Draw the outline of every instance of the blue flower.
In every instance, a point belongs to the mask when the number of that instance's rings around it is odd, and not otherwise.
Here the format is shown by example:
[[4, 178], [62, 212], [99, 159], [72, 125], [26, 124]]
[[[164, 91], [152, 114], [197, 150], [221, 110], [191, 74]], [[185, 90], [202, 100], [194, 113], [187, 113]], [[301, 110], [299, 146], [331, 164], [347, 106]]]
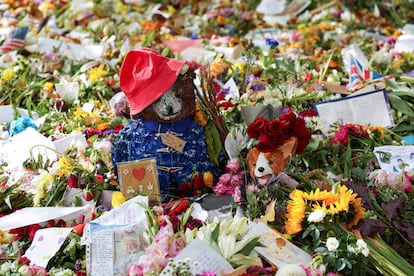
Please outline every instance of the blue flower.
[[270, 38], [266, 38], [266, 45], [270, 46], [272, 48], [276, 48], [279, 44], [277, 40]]
[[33, 127], [36, 131], [38, 128], [37, 126], [30, 117], [24, 116], [19, 118], [18, 119], [11, 122], [8, 130], [9, 134], [9, 136], [12, 136], [22, 132], [28, 128], [29, 127]]

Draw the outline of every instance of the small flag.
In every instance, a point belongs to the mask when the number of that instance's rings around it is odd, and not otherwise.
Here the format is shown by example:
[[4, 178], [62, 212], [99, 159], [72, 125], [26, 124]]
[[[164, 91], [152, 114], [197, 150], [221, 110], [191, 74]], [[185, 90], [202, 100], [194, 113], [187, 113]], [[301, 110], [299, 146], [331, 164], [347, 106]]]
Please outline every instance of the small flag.
[[350, 70], [350, 79], [348, 87], [349, 90], [355, 91], [360, 89], [363, 88], [365, 83], [371, 83], [379, 81], [380, 81], [385, 79], [390, 80], [394, 78], [391, 76], [384, 76], [378, 73], [374, 72], [371, 71], [363, 67], [359, 61], [352, 56], [351, 55]]
[[28, 27], [20, 27], [12, 32], [11, 36], [4, 41], [2, 46], [1, 47], [2, 52], [7, 52], [23, 47], [25, 39], [26, 36], [28, 31]]

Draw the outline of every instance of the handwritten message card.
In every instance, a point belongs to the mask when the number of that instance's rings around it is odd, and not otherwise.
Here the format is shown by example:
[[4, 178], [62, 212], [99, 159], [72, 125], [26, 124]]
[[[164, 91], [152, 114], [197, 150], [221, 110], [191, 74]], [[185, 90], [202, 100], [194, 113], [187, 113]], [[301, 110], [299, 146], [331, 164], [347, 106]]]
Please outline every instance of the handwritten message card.
[[394, 126], [394, 121], [392, 116], [388, 97], [385, 90], [377, 90], [366, 93], [348, 96], [343, 98], [324, 102], [315, 103], [314, 106], [322, 123], [323, 131], [327, 132], [332, 124], [336, 122], [347, 123], [356, 123], [366, 125], [375, 125], [387, 128]]

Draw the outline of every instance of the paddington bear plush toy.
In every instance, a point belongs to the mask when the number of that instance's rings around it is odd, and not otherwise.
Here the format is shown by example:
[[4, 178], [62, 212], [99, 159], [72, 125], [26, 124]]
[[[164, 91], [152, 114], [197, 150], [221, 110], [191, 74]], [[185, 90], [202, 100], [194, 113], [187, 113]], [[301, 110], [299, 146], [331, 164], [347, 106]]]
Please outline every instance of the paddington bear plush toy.
[[152, 158], [156, 159], [161, 197], [164, 202], [172, 194], [179, 184], [190, 181], [195, 172], [201, 173], [208, 172], [216, 173], [217, 168], [210, 160], [207, 150], [204, 127], [196, 122], [194, 118], [196, 107], [196, 101], [194, 80], [195, 76], [194, 70], [187, 65], [185, 61], [172, 59], [163, 56], [149, 48], [131, 50], [126, 56], [120, 69], [120, 85], [127, 98], [130, 109], [131, 119], [129, 123], [117, 136], [113, 143], [112, 160], [115, 166], [121, 162], [131, 161]]

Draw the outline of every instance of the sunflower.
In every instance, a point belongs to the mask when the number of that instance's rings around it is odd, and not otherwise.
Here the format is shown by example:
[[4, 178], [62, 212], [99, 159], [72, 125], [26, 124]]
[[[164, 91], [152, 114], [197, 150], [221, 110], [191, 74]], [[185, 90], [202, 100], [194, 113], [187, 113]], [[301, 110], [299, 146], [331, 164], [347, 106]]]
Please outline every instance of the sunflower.
[[361, 198], [357, 197], [358, 195], [343, 185], [338, 185], [334, 192], [330, 191], [317, 189], [308, 193], [298, 190], [292, 191], [290, 195], [291, 200], [288, 202], [285, 226], [287, 234], [292, 235], [299, 233], [304, 229], [302, 224], [307, 214], [309, 214], [317, 210], [322, 210], [326, 212], [326, 214], [337, 219], [340, 223], [345, 222], [348, 229], [350, 228], [358, 223], [360, 219], [364, 218], [364, 213], [365, 209], [363, 208]]
[[285, 224], [286, 232], [290, 235], [296, 234], [303, 230], [302, 226], [302, 222], [306, 215], [306, 202], [303, 197], [305, 193], [299, 190], [293, 190], [290, 195], [291, 200], [289, 202], [287, 206], [287, 212], [286, 217], [287, 219]]

